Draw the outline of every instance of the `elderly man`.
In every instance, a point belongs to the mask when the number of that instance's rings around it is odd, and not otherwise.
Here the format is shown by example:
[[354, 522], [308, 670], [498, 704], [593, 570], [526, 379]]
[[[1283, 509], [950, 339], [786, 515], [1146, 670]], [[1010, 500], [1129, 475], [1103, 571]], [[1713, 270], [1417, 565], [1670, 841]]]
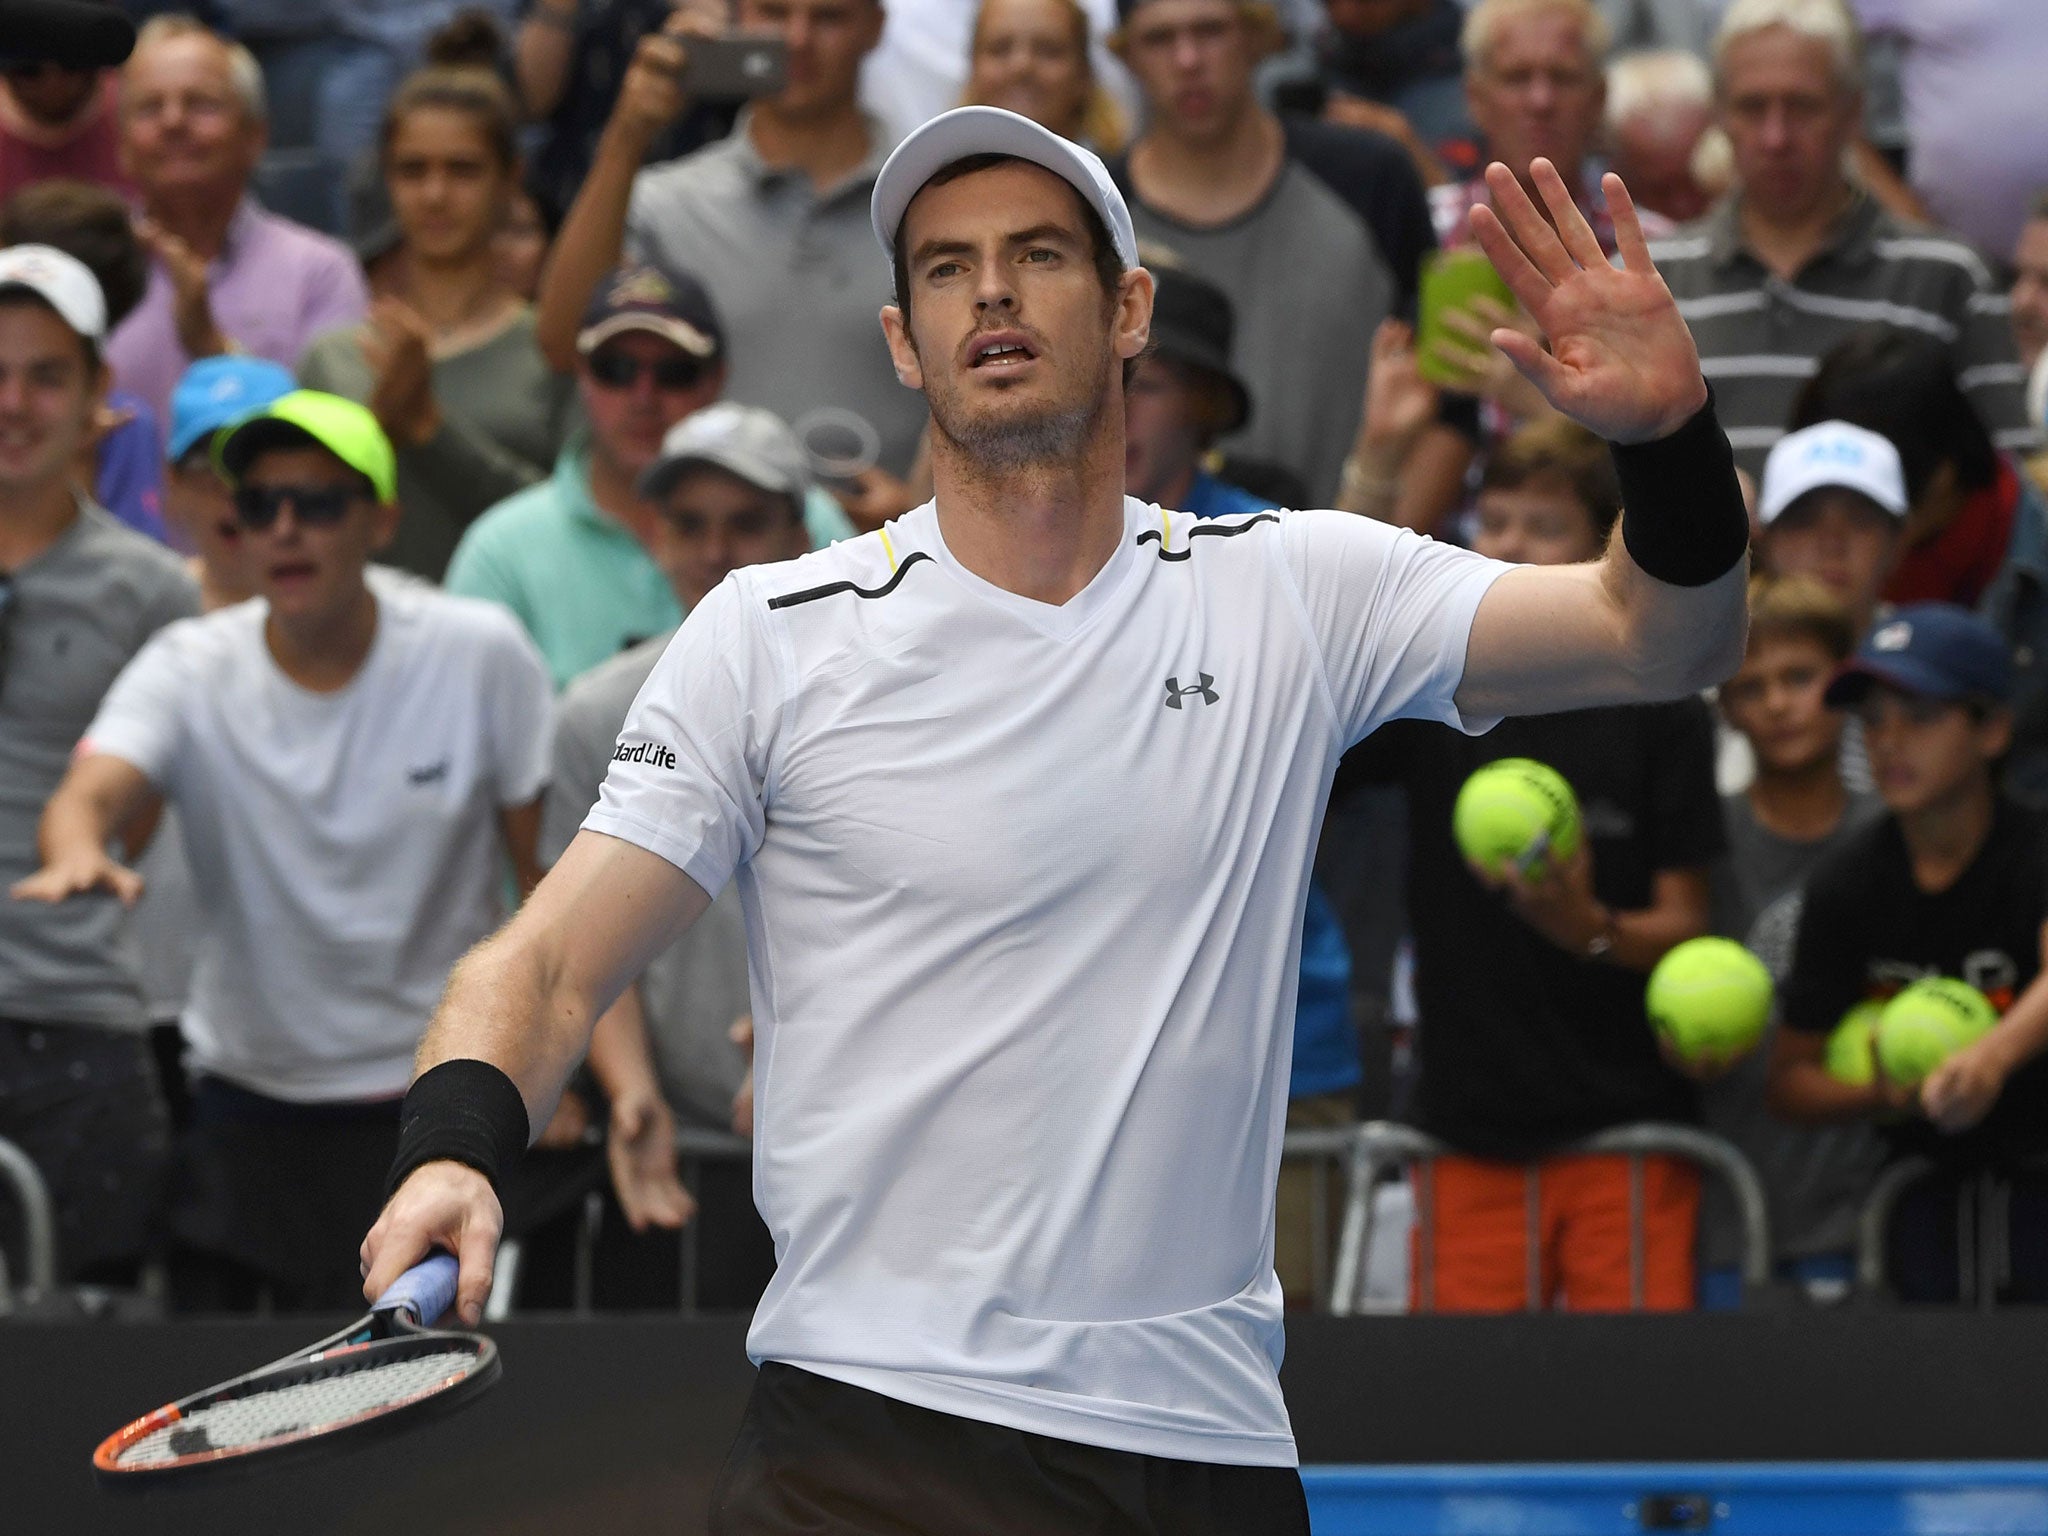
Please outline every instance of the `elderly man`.
[[1651, 209], [1678, 223], [1706, 214], [1720, 187], [1705, 184], [1698, 165], [1700, 140], [1714, 122], [1712, 75], [1699, 55], [1679, 50], [1643, 50], [1617, 57], [1607, 68], [1605, 128], [1612, 169], [1622, 177], [1640, 207]]
[[1712, 213], [1671, 239], [1652, 244], [1656, 260], [1693, 331], [1739, 463], [1754, 474], [1784, 429], [1795, 397], [1823, 354], [1853, 331], [1875, 324], [1935, 337], [1950, 349], [1959, 381], [2000, 448], [2029, 450], [2038, 436], [2022, 416], [2022, 380], [2005, 311], [1982, 261], [1967, 245], [1904, 223], [1885, 211], [1843, 171], [1863, 116], [1861, 38], [1846, 11], [1832, 0], [1734, 0], [1714, 43], [1718, 112], [1733, 152], [1737, 190]]
[[122, 164], [139, 189], [145, 217], [139, 227], [155, 256], [145, 299], [113, 333], [107, 353], [120, 385], [142, 397], [161, 420], [167, 416], [172, 387], [193, 359], [236, 350], [294, 366], [314, 336], [360, 321], [368, 302], [355, 257], [340, 243], [261, 209], [248, 195], [248, 183], [268, 141], [262, 75], [249, 52], [186, 17], [162, 17], [144, 26], [121, 80]]
[[[1528, 188], [1532, 162], [1540, 156], [1554, 164], [1607, 253], [1615, 251], [1612, 224], [1596, 182], [1586, 169], [1600, 125], [1606, 93], [1601, 63], [1610, 42], [1607, 24], [1589, 0], [1481, 0], [1467, 15], [1461, 39], [1468, 104], [1489, 158], [1503, 162]], [[1439, 242], [1447, 246], [1471, 243], [1470, 209], [1489, 200], [1484, 180], [1475, 178], [1431, 190], [1431, 205]], [[1662, 223], [1646, 219], [1646, 232], [1659, 233]]]

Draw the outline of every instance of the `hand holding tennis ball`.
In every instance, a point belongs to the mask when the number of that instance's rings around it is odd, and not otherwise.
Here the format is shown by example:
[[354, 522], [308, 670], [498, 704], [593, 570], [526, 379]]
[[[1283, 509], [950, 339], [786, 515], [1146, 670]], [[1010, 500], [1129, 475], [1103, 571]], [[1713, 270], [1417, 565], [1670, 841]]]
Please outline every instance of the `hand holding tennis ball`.
[[1696, 1072], [1721, 1070], [1757, 1046], [1769, 1018], [1774, 989], [1769, 971], [1758, 958], [1741, 945], [1724, 938], [1708, 936], [1685, 941], [1666, 953], [1651, 973], [1645, 995], [1645, 1010], [1669, 1052], [1685, 1070]]
[[1525, 879], [1535, 877], [1569, 859], [1581, 844], [1582, 830], [1578, 802], [1568, 782], [1552, 768], [1529, 758], [1505, 758], [1482, 766], [1467, 779], [1454, 802], [1452, 835], [1464, 858], [1494, 880], [1505, 880], [1512, 871]]
[[1965, 982], [1951, 978], [1931, 977], [1912, 983], [1885, 1005], [1877, 1025], [1877, 1057], [1885, 1076], [1900, 1087], [1917, 1087], [1953, 1055], [1991, 1031], [1998, 1021], [1998, 1014], [1982, 992]]

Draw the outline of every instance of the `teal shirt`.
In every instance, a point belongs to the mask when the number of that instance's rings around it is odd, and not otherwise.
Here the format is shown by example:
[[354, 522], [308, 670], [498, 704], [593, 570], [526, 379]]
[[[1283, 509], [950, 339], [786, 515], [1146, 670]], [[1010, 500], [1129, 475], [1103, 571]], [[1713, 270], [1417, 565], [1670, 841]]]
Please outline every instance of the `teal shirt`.
[[[558, 690], [575, 677], [638, 642], [675, 629], [684, 614], [666, 578], [636, 536], [599, 510], [589, 494], [587, 441], [579, 436], [561, 451], [550, 479], [506, 498], [480, 515], [461, 536], [443, 581], [447, 591], [500, 602], [516, 615], [544, 655]], [[836, 500], [815, 490], [806, 505], [806, 524], [814, 545], [821, 546], [855, 532]]]
[[464, 533], [449, 564], [444, 585], [450, 592], [497, 601], [512, 610], [540, 648], [558, 689], [583, 672], [633, 644], [679, 626], [684, 614], [667, 580], [636, 536], [600, 511], [589, 494], [587, 446], [580, 438], [562, 450], [549, 479], [507, 498], [480, 515]]

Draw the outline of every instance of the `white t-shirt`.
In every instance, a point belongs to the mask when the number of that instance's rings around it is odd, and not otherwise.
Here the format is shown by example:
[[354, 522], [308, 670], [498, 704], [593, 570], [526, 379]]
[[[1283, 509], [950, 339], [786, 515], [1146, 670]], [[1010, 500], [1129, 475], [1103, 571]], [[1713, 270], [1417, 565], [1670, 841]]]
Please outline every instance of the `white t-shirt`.
[[377, 581], [378, 631], [360, 673], [343, 689], [319, 695], [297, 686], [277, 668], [262, 637], [267, 605], [260, 599], [165, 627], [127, 666], [109, 691], [81, 749], [129, 760], [176, 806], [199, 910], [195, 966], [182, 1023], [193, 1068], [281, 1100], [316, 1102], [396, 1096], [408, 1086], [413, 1052], [455, 962], [503, 917], [498, 810], [534, 801], [547, 780], [552, 688], [544, 662], [514, 618], [492, 603], [446, 595], [422, 584]]
[[656, 851], [714, 895], [736, 871], [746, 911], [756, 1038], [756, 1195], [780, 1261], [750, 1332], [749, 1352], [937, 1410], [1083, 1443], [1213, 1463], [1293, 1465], [1296, 1454], [1277, 1379], [1283, 1332], [1271, 1241], [1303, 911], [1314, 842], [1339, 753], [1382, 721], [1404, 715], [1452, 722], [1473, 611], [1502, 566], [1379, 523], [1328, 511], [1198, 520], [1126, 500], [1126, 537], [1087, 588], [1060, 607], [1015, 596], [966, 571], [947, 550], [930, 503], [870, 535], [786, 563], [736, 571], [692, 613], [637, 699], [589, 827]]

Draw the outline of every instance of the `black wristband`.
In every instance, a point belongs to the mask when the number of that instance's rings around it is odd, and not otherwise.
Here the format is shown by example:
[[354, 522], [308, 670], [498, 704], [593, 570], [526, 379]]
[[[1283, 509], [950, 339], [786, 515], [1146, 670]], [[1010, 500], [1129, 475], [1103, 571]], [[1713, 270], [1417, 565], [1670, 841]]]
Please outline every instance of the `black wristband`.
[[1682, 427], [1664, 438], [1636, 445], [1609, 444], [1622, 493], [1621, 537], [1629, 555], [1639, 568], [1658, 581], [1681, 587], [1705, 586], [1737, 566], [1749, 546], [1749, 523], [1728, 439], [1717, 422], [1711, 391], [1708, 400]]
[[498, 1189], [501, 1179], [525, 1152], [531, 1130], [523, 1098], [511, 1078], [494, 1064], [476, 1059], [452, 1059], [429, 1069], [412, 1084], [402, 1104], [398, 1146], [384, 1192], [387, 1201], [411, 1172], [428, 1161], [451, 1160], [476, 1168]]

